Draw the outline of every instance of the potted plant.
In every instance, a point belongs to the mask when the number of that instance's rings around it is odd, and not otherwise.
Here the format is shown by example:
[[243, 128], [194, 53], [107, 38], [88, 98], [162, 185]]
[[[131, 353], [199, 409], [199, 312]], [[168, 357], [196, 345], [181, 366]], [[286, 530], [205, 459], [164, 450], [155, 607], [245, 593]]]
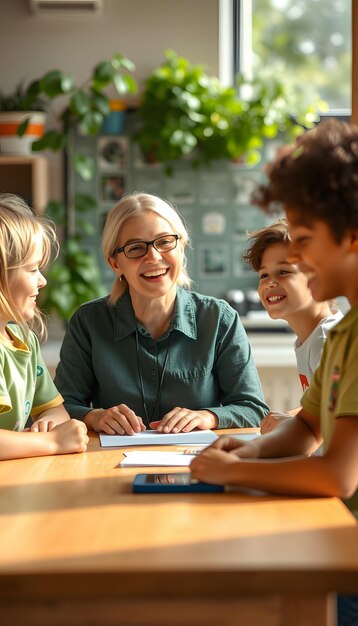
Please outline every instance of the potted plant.
[[[27, 91], [27, 101], [31, 104], [43, 98], [48, 105], [59, 98], [62, 105], [53, 127], [47, 128], [42, 137], [32, 143], [32, 151], [38, 152], [46, 149], [63, 152], [65, 167], [64, 202], [50, 202], [46, 213], [63, 229], [64, 237], [59, 258], [52, 264], [47, 273], [48, 284], [43, 291], [43, 308], [48, 311], [55, 310], [61, 318], [68, 319], [81, 303], [102, 295], [101, 279], [96, 257], [90, 252], [86, 250], [85, 241], [87, 237], [95, 236], [93, 228], [85, 218], [87, 213], [96, 209], [96, 200], [87, 194], [74, 194], [74, 173], [78, 174], [84, 181], [89, 181], [94, 173], [95, 166], [92, 157], [74, 151], [74, 138], [76, 133], [93, 136], [98, 135], [103, 122], [110, 113], [110, 99], [106, 92], [108, 87], [113, 87], [120, 96], [136, 91], [136, 83], [131, 73], [134, 69], [134, 64], [121, 54], [115, 54], [111, 59], [100, 62], [94, 67], [90, 77], [80, 85], [76, 85], [72, 76], [59, 70], [49, 71], [42, 77], [32, 82]], [[26, 132], [29, 120], [25, 120], [18, 132], [21, 136]]]
[[[0, 152], [7, 154], [30, 154], [33, 141], [41, 138], [45, 130], [46, 114], [46, 102], [44, 98], [35, 98], [29, 97], [29, 86], [27, 89], [23, 83], [19, 83], [13, 92], [8, 94], [0, 90]], [[22, 132], [22, 127], [24, 127], [23, 137], [19, 138], [18, 131]]]
[[166, 51], [166, 61], [147, 78], [138, 111], [139, 128], [135, 136], [145, 158], [166, 163], [166, 171], [170, 174], [174, 161], [188, 155], [192, 156], [194, 165], [211, 162], [221, 158], [238, 160], [244, 156], [248, 163], [256, 163], [260, 158], [260, 150], [265, 140], [276, 137], [280, 133], [296, 134], [313, 125], [318, 119], [318, 103], [305, 102], [303, 93], [299, 95], [288, 90], [278, 78], [257, 76], [252, 80], [238, 79], [238, 88], [223, 86], [218, 78], [207, 75], [202, 66], [192, 64], [172, 51]]

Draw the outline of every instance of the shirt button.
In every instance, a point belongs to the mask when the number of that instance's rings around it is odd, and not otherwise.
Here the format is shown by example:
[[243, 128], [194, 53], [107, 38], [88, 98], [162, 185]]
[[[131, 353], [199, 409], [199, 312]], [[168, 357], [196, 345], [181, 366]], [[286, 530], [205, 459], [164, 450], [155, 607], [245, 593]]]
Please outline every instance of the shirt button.
[[151, 372], [151, 374], [153, 377], [157, 375], [157, 371], [154, 369], [152, 369]]

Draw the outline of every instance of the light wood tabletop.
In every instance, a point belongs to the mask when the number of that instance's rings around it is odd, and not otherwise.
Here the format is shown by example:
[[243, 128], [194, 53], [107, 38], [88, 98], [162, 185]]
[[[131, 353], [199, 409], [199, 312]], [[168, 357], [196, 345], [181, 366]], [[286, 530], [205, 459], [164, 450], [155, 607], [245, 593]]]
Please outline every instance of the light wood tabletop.
[[201, 624], [212, 625], [325, 626], [334, 624], [334, 592], [358, 592], [358, 529], [355, 519], [337, 498], [280, 497], [244, 490], [233, 490], [220, 494], [133, 494], [130, 489], [133, 476], [144, 471], [188, 471], [182, 468], [119, 468], [124, 449], [100, 447], [97, 435], [91, 433], [88, 453], [0, 462], [0, 594], [1, 626], [26, 620], [27, 625], [141, 625]]

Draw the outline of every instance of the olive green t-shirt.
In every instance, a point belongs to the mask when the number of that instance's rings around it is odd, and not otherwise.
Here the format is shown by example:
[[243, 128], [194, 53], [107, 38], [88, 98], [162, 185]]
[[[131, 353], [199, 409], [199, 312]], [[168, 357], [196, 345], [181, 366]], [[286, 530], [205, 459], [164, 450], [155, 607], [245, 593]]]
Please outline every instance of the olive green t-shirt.
[[[302, 407], [313, 415], [320, 415], [322, 433], [324, 441], [324, 449], [328, 447], [335, 424], [335, 420], [341, 416], [352, 415], [358, 416], [358, 306], [354, 306], [345, 316], [330, 332], [323, 350], [320, 366], [316, 371], [309, 387], [301, 401]], [[346, 504], [358, 518], [358, 490]]]

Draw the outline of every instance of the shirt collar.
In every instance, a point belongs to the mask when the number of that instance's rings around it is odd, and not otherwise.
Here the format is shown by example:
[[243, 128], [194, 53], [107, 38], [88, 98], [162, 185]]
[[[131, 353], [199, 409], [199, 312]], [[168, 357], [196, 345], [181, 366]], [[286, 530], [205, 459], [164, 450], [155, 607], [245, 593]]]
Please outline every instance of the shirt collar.
[[[193, 339], [197, 339], [197, 332], [195, 308], [191, 293], [182, 288], [178, 287], [177, 291], [172, 329], [181, 332], [189, 337]], [[115, 316], [114, 314], [115, 341], [118, 341], [128, 336], [135, 331], [137, 325], [128, 288], [117, 301], [114, 306]]]
[[330, 330], [330, 334], [342, 332], [345, 332], [351, 328], [352, 324], [358, 321], [358, 305], [356, 305], [351, 308], [337, 324]]

